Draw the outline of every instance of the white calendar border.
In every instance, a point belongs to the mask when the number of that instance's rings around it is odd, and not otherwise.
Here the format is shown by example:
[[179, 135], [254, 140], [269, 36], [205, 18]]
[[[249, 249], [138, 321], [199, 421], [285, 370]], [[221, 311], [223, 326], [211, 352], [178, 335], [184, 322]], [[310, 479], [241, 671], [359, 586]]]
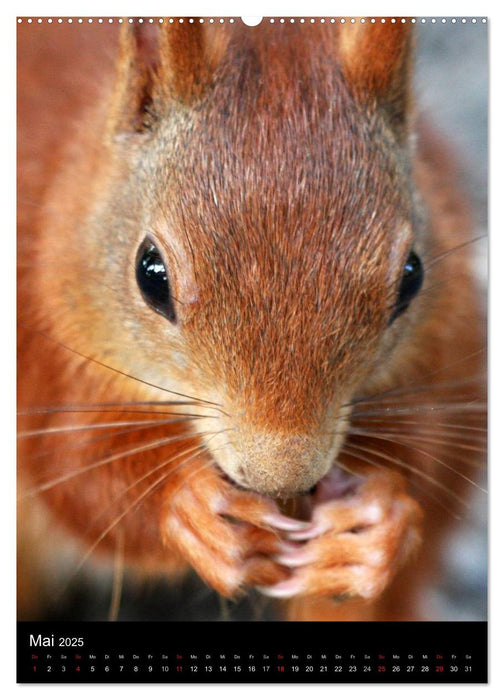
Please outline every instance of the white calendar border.
[[[465, 0], [457, 2], [330, 2], [318, 0], [307, 2], [276, 0], [269, 2], [233, 2], [229, 0], [190, 2], [135, 2], [67, 3], [60, 2], [23, 2], [10, 11], [3, 10], [1, 23], [4, 75], [10, 95], [14, 98], [15, 55], [14, 16], [121, 16], [128, 15], [159, 16], [168, 12], [174, 16], [314, 16], [400, 16], [473, 17], [489, 16], [491, 62], [497, 79], [491, 81], [491, 154], [490, 203], [495, 205], [490, 210], [491, 249], [490, 260], [491, 281], [490, 304], [491, 331], [490, 360], [491, 383], [490, 460], [491, 469], [490, 522], [491, 563], [490, 570], [490, 684], [486, 686], [380, 685], [278, 685], [189, 685], [149, 686], [149, 694], [183, 698], [194, 692], [220, 698], [234, 698], [237, 693], [245, 700], [256, 696], [269, 697], [284, 691], [296, 700], [314, 692], [321, 698], [342, 694], [345, 700], [367, 692], [375, 699], [429, 694], [433, 697], [473, 698], [476, 692], [498, 697], [504, 691], [504, 646], [501, 641], [504, 632], [502, 547], [498, 547], [504, 529], [502, 500], [504, 496], [504, 452], [497, 440], [503, 410], [503, 379], [502, 366], [504, 351], [500, 329], [503, 325], [496, 309], [502, 306], [504, 278], [499, 263], [504, 257], [502, 249], [504, 234], [502, 211], [498, 211], [504, 179], [500, 172], [504, 138], [497, 128], [503, 124], [502, 101], [497, 80], [502, 83], [502, 66], [504, 62], [504, 19], [502, 9], [487, 2], [470, 3]], [[4, 221], [4, 269], [2, 275], [3, 322], [7, 322], [10, 330], [7, 352], [3, 356], [3, 385], [8, 387], [8, 401], [2, 410], [2, 439], [9, 444], [3, 464], [2, 513], [4, 558], [9, 564], [2, 568], [1, 607], [3, 621], [0, 652], [0, 686], [22, 697], [36, 693], [38, 698], [51, 698], [70, 693], [72, 697], [120, 693], [121, 698], [137, 697], [142, 688], [134, 686], [15, 686], [15, 604], [14, 577], [16, 556], [14, 538], [15, 479], [13, 466], [15, 457], [14, 426], [15, 389], [14, 382], [15, 353], [13, 340], [15, 325], [12, 297], [15, 286], [12, 269], [15, 257], [13, 235], [15, 228], [15, 194], [13, 173], [15, 168], [15, 144], [12, 137], [14, 126], [13, 102], [9, 101], [3, 117], [4, 159], [6, 163], [2, 188]]]

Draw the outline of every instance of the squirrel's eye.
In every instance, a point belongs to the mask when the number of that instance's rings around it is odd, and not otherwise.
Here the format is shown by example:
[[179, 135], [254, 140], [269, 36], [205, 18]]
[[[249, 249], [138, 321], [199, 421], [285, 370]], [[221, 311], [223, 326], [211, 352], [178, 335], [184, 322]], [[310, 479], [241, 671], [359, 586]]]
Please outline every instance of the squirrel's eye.
[[403, 275], [392, 315], [389, 324], [390, 324], [407, 309], [410, 303], [420, 290], [422, 286], [424, 274], [421, 260], [415, 252], [411, 250], [403, 270]]
[[162, 315], [172, 322], [176, 322], [176, 317], [172, 299], [170, 289], [166, 267], [159, 251], [153, 242], [147, 237], [139, 247], [136, 260], [136, 279], [143, 298], [147, 304], [153, 308], [153, 310]]

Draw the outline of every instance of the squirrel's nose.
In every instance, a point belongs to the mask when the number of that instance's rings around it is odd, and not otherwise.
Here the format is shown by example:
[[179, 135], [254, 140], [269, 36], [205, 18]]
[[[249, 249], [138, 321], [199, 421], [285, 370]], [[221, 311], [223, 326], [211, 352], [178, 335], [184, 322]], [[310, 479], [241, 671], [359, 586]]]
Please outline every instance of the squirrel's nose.
[[[241, 484], [254, 491], [273, 497], [289, 497], [308, 491], [330, 470], [335, 455], [334, 450], [326, 448], [313, 438], [306, 436], [289, 436], [274, 434], [251, 435], [235, 444], [236, 459], [235, 466], [236, 472], [234, 476]], [[228, 471], [227, 467], [233, 469], [233, 464], [223, 465], [224, 470]], [[232, 478], [233, 473], [228, 472]]]

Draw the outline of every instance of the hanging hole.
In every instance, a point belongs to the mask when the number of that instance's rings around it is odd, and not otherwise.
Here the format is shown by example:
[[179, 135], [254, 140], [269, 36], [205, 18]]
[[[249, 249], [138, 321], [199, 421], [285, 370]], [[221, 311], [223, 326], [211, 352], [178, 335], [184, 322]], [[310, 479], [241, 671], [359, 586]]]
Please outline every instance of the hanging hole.
[[242, 17], [241, 19], [244, 24], [251, 27], [256, 26], [260, 24], [263, 18], [261, 17], [250, 17], [246, 16], [248, 17]]

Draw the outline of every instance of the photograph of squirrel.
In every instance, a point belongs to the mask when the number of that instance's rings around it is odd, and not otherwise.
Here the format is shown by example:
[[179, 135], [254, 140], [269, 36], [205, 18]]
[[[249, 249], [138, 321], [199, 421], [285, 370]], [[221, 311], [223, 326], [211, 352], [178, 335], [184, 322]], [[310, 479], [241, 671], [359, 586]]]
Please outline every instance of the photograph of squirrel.
[[273, 24], [135, 21], [118, 24], [18, 25], [18, 394], [19, 431], [18, 618], [38, 619], [49, 597], [84, 567], [113, 573], [114, 618], [118, 615], [122, 579], [163, 576], [174, 587], [191, 571], [226, 600], [252, 595], [273, 605], [280, 620], [411, 620], [419, 618], [417, 600], [426, 582], [436, 577], [445, 533], [463, 516], [468, 497], [482, 482], [485, 441], [485, 304], [473, 271], [474, 239], [470, 209], [457, 181], [457, 164], [437, 132], [418, 118], [412, 79], [416, 27], [412, 22]]

